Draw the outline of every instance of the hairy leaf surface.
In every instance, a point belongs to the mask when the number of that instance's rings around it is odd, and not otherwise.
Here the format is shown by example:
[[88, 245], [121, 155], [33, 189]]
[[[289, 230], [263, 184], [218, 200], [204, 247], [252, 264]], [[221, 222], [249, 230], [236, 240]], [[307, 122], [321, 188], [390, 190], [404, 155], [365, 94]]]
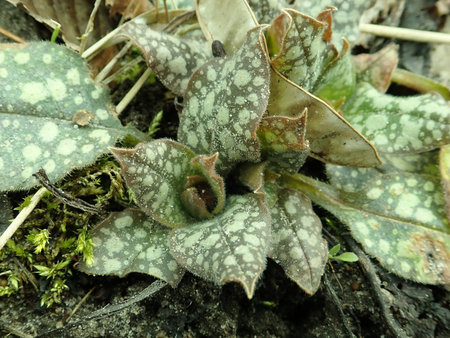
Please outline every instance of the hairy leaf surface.
[[[0, 190], [11, 190], [28, 189], [39, 183], [31, 175], [43, 167], [52, 181], [59, 179], [76, 166], [80, 167], [91, 163], [102, 153], [108, 152], [107, 147], [113, 145], [118, 138], [126, 135], [129, 131], [122, 126], [118, 119], [112, 115], [113, 111], [107, 90], [93, 84], [89, 76], [87, 67], [81, 57], [64, 47], [51, 43], [39, 42], [23, 45], [0, 45], [0, 76], [2, 83], [0, 87], [0, 147], [3, 151], [0, 155]], [[79, 116], [81, 111], [91, 117], [82, 123], [74, 117]]]
[[436, 150], [418, 154], [400, 154], [402, 155], [383, 154], [381, 157], [383, 164], [375, 168], [359, 168], [331, 165], [326, 166], [327, 175], [333, 186], [348, 192], [354, 192], [362, 188], [367, 182], [382, 178], [383, 174], [392, 173], [409, 173], [424, 174], [439, 177], [439, 171], [437, 167], [439, 154]]
[[316, 292], [320, 284], [320, 279], [324, 272], [325, 265], [328, 257], [328, 253], [326, 241], [322, 237], [322, 225], [320, 220], [312, 209], [311, 202], [305, 195], [294, 189], [284, 189], [278, 192], [277, 203], [270, 210], [272, 218], [272, 229], [271, 244], [268, 256], [273, 259], [282, 266], [286, 274], [293, 280], [307, 293], [311, 295]]
[[[177, 95], [184, 96], [189, 79], [196, 69], [212, 57], [211, 50], [206, 41], [199, 39], [192, 39], [185, 37], [174, 36], [166, 33], [154, 30], [148, 26], [145, 17], [140, 16], [128, 22], [121, 27], [116, 34], [116, 37], [124, 37], [130, 39], [142, 52], [148, 65], [155, 73], [164, 85]], [[115, 43], [121, 40], [115, 39]]]
[[369, 182], [357, 192], [351, 193], [344, 192], [331, 186], [299, 174], [285, 179], [288, 184], [302, 191], [315, 202], [332, 213], [351, 229], [353, 237], [362, 244], [366, 252], [378, 258], [382, 265], [387, 269], [405, 278], [423, 283], [434, 284], [448, 284], [450, 280], [450, 231], [449, 222], [445, 214], [442, 190], [439, 179], [426, 175], [393, 173], [384, 175], [382, 178]]
[[296, 173], [304, 163], [309, 153], [309, 143], [305, 138], [306, 128], [307, 110], [299, 118], [292, 118], [281, 116], [271, 116], [263, 118], [258, 129], [258, 134], [261, 145], [262, 157], [269, 162], [270, 166], [276, 170], [285, 170], [291, 173]]
[[450, 222], [450, 145], [445, 145], [447, 146], [442, 147], [440, 151], [439, 162], [443, 188], [445, 201], [446, 205], [446, 210], [447, 216]]
[[211, 219], [182, 228], [174, 229], [171, 234], [170, 241], [171, 252], [180, 264], [201, 277], [219, 284], [223, 284], [232, 281], [240, 282], [249, 298], [253, 296], [256, 281], [266, 266], [266, 256], [270, 238], [270, 214], [262, 201], [262, 197], [254, 194], [240, 196], [230, 196], [222, 213]]
[[[132, 190], [139, 205], [147, 214], [159, 222], [168, 226], [185, 226], [197, 220], [192, 214], [190, 208], [184, 204], [183, 193], [187, 188], [193, 188], [196, 183], [204, 182], [211, 188], [216, 205], [221, 206], [212, 212], [218, 213], [223, 206], [225, 200], [223, 181], [221, 177], [215, 174], [214, 169], [216, 157], [195, 156], [193, 152], [185, 146], [177, 142], [165, 139], [160, 139], [147, 143], [142, 143], [134, 149], [127, 149], [111, 148], [112, 152], [121, 164], [128, 187]], [[193, 203], [200, 202], [194, 199]]]
[[337, 10], [333, 15], [333, 40], [338, 46], [342, 40], [344, 37], [352, 43], [357, 40], [359, 33], [359, 20], [364, 11], [372, 6], [373, 1], [367, 0], [296, 0], [293, 7], [299, 11], [315, 17], [327, 7], [325, 6], [333, 6], [337, 8]]
[[351, 59], [348, 52], [349, 45], [345, 41], [340, 54], [334, 45], [328, 42], [328, 26], [327, 21], [331, 20], [331, 10], [328, 9], [321, 13], [320, 19], [316, 19], [292, 10], [285, 10], [285, 14], [290, 20], [286, 35], [283, 40], [281, 50], [278, 56], [273, 59], [272, 64], [276, 69], [290, 80], [304, 89], [320, 97], [331, 101], [343, 99], [350, 96], [354, 89], [355, 83], [355, 75]]
[[288, 7], [285, 1], [279, 0], [281, 1], [261, 0], [247, 0], [247, 2], [251, 8], [259, 24], [270, 24], [272, 20], [280, 14], [282, 9]]
[[190, 80], [185, 97], [184, 107], [180, 119], [180, 125], [178, 131], [178, 140], [192, 149], [197, 154], [208, 154], [219, 153], [218, 172], [224, 172], [232, 168], [234, 164], [246, 161], [258, 161], [260, 156], [260, 147], [256, 132], [260, 120], [267, 107], [269, 92], [269, 67], [265, 54], [261, 26], [248, 32], [246, 39], [241, 48], [231, 56], [211, 60], [196, 71]]
[[161, 279], [175, 287], [181, 279], [185, 271], [172, 256], [169, 249], [169, 237], [170, 229], [156, 222], [138, 209], [127, 209], [121, 212], [115, 212], [95, 227], [92, 233], [94, 244], [94, 260], [91, 266], [82, 261], [78, 266], [79, 270], [88, 274], [115, 275], [122, 277], [132, 272], [145, 273]]
[[428, 94], [406, 97], [396, 97], [379, 92], [369, 84], [363, 82], [355, 91], [351, 98], [346, 102], [342, 108], [345, 117], [352, 125], [372, 142], [380, 153], [418, 153], [433, 149], [450, 142], [450, 105], [447, 101], [436, 95]]

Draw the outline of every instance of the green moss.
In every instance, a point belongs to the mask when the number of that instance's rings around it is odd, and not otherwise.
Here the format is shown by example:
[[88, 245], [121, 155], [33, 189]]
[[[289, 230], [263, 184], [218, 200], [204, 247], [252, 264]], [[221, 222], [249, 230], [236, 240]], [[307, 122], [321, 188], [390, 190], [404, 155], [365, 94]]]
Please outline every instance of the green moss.
[[[37, 289], [36, 281], [43, 278], [51, 280], [41, 295], [41, 305], [50, 306], [61, 301], [61, 297], [68, 288], [66, 281], [70, 278], [74, 264], [79, 261], [84, 261], [89, 265], [93, 259], [93, 244], [90, 229], [99, 221], [100, 217], [66, 205], [59, 200], [49, 192], [45, 194], [37, 206], [0, 253], [0, 296], [9, 296], [17, 292], [33, 292], [32, 285]], [[76, 198], [80, 198], [102, 209], [116, 208], [122, 204], [127, 204], [131, 202], [128, 192], [125, 188], [120, 167], [108, 157], [103, 157], [93, 165], [73, 172], [57, 187]], [[30, 203], [31, 194], [15, 209], [20, 210]]]

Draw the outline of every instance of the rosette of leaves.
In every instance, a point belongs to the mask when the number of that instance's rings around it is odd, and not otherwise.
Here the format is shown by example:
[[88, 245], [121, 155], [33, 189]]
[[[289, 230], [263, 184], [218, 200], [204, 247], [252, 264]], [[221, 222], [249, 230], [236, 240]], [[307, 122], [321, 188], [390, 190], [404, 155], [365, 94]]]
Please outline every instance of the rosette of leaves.
[[230, 281], [237, 281], [242, 284], [248, 296], [252, 296], [256, 280], [264, 268], [270, 234], [270, 215], [264, 203], [262, 194], [251, 194], [229, 197], [226, 201], [223, 180], [215, 171], [217, 154], [212, 156], [196, 155], [188, 148], [177, 142], [162, 139], [142, 144], [132, 150], [112, 148], [112, 152], [121, 163], [128, 186], [134, 193], [136, 200], [142, 211], [128, 209], [120, 213], [113, 214], [95, 228], [93, 235], [95, 245], [94, 252], [95, 259], [93, 266], [81, 265], [81, 270], [89, 273], [126, 275], [130, 271], [145, 272], [162, 279], [175, 286], [181, 277], [185, 268], [202, 277], [221, 284]]
[[[264, 269], [266, 256], [273, 258], [300, 287], [311, 294], [317, 291], [327, 255], [326, 245], [321, 235], [321, 222], [312, 209], [309, 198], [327, 209], [351, 227], [354, 236], [391, 271], [408, 278], [428, 283], [447, 283], [448, 224], [440, 210], [443, 205], [436, 179], [411, 177], [396, 173], [364, 184], [356, 194], [296, 174], [308, 154], [328, 163], [359, 167], [370, 167], [380, 164], [377, 151], [335, 108], [339, 110], [376, 144], [381, 144], [382, 157], [389, 163], [389, 153], [422, 152], [447, 143], [448, 110], [438, 111], [431, 103], [430, 95], [402, 100], [374, 91], [366, 82], [374, 79], [356, 72], [348, 52], [349, 44], [344, 41], [340, 53], [331, 41], [331, 9], [320, 12], [316, 19], [290, 9], [283, 12], [269, 30], [268, 37], [276, 42], [277, 54], [272, 60], [263, 35], [264, 26], [259, 26], [245, 1], [232, 2], [196, 1], [197, 16], [207, 41], [222, 40], [227, 55], [211, 59], [209, 52], [185, 43], [177, 36], [151, 31], [139, 19], [130, 21], [128, 29], [139, 24], [139, 29], [125, 35], [141, 46], [148, 63], [174, 92], [184, 97], [177, 142], [167, 140], [155, 141], [132, 150], [112, 150], [122, 164], [128, 184], [143, 211], [129, 210], [112, 215], [95, 229], [94, 238], [97, 243], [94, 266], [81, 266], [84, 272], [123, 275], [132, 271], [147, 272], [176, 286], [184, 268], [219, 285], [229, 281], [239, 281], [251, 298], [256, 280]], [[221, 185], [237, 173], [239, 182], [250, 189], [251, 194], [226, 196]], [[358, 172], [378, 172], [374, 169], [342, 168], [347, 171], [344, 178], [362, 182]], [[402, 126], [393, 137], [382, 133], [390, 119]], [[422, 204], [418, 186], [428, 187], [433, 197]], [[238, 15], [231, 22], [217, 13], [226, 12]], [[420, 121], [421, 128], [416, 136], [411, 121]], [[398, 139], [400, 144], [386, 144], [385, 139]], [[442, 123], [434, 133], [426, 127], [436, 126], [438, 122]], [[154, 37], [151, 43], [142, 39], [142, 35]], [[419, 107], [423, 104], [432, 111], [425, 113]], [[406, 201], [395, 200], [404, 191]], [[411, 198], [415, 208], [404, 207]], [[200, 62], [191, 61], [198, 51], [199, 55]], [[242, 22], [242, 30], [236, 28], [236, 22]], [[365, 124], [365, 115], [374, 123]], [[381, 201], [392, 201], [387, 208]], [[139, 229], [139, 235], [134, 236], [134, 229]], [[427, 205], [435, 211], [426, 211]]]
[[[234, 55], [209, 61], [195, 71], [189, 82], [179, 131], [180, 139], [190, 147], [168, 140], [157, 140], [130, 150], [111, 149], [121, 163], [127, 183], [142, 211], [128, 210], [111, 216], [94, 230], [94, 263], [91, 267], [83, 263], [80, 268], [87, 273], [124, 275], [132, 271], [147, 272], [176, 286], [184, 269], [220, 284], [230, 281], [240, 282], [250, 298], [253, 294], [256, 280], [264, 269], [267, 254], [281, 264], [288, 275], [310, 294], [317, 291], [327, 255], [327, 247], [321, 236], [321, 222], [312, 210], [309, 200], [301, 193], [283, 189], [274, 182], [269, 205], [265, 204], [262, 166], [251, 167], [240, 179], [254, 192], [244, 195], [232, 195], [225, 198], [222, 177], [217, 174], [216, 167], [224, 176], [243, 162], [260, 162], [260, 145], [256, 130], [268, 103], [269, 65], [264, 53], [261, 26], [248, 31], [245, 41]], [[253, 99], [232, 100], [245, 87]], [[143, 230], [141, 235], [135, 236], [136, 229]], [[195, 156], [191, 149], [197, 153], [212, 154]], [[293, 238], [297, 239], [290, 244], [285, 241]], [[124, 226], [124, 216], [128, 220]], [[280, 146], [286, 146], [279, 140]]]

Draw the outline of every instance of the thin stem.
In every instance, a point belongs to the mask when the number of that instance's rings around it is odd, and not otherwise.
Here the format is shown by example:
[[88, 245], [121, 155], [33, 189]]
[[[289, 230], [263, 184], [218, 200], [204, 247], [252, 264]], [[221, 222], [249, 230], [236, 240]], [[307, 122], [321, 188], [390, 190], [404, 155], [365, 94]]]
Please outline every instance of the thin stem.
[[446, 100], [450, 100], [450, 89], [447, 87], [430, 79], [415, 73], [411, 72], [401, 69], [395, 69], [392, 75], [391, 81], [398, 84], [402, 85], [415, 90], [421, 93], [436, 92], [443, 96]]
[[450, 34], [438, 32], [427, 31], [411, 29], [396, 27], [380, 25], [368, 24], [360, 24], [359, 29], [362, 33], [366, 33], [385, 37], [426, 43], [441, 43], [450, 44]]
[[21, 43], [25, 43], [26, 41], [20, 37], [9, 31], [2, 27], [0, 27], [0, 34], [1, 34], [5, 36], [14, 41]]
[[30, 204], [20, 211], [20, 212], [0, 237], [0, 251], [9, 239], [13, 236], [16, 231], [34, 209], [42, 197], [43, 197], [44, 193], [48, 191], [44, 186], [35, 193], [31, 199]]
[[117, 114], [120, 114], [127, 106], [133, 99], [137, 94], [140, 89], [144, 84], [145, 82], [152, 73], [152, 70], [148, 67], [145, 72], [142, 75], [136, 82], [130, 90], [123, 98], [116, 107]]
[[94, 27], [94, 20], [102, 0], [96, 0], [94, 7], [91, 13], [90, 17], [86, 26], [85, 32], [82, 37], [82, 39], [80, 45], [80, 49], [79, 53], [82, 54], [85, 50], [89, 34], [90, 34]]
[[108, 63], [97, 75], [95, 79], [95, 83], [100, 83], [110, 72], [112, 68], [113, 68], [120, 58], [122, 58], [130, 48], [133, 44], [130, 42], [128, 42]]
[[124, 73], [132, 67], [141, 62], [145, 60], [141, 57], [143, 56], [139, 56], [122, 66], [121, 68], [114, 73], [109, 76], [102, 81], [103, 85], [107, 85], [116, 78], [120, 75]]
[[125, 40], [125, 38], [121, 39], [114, 39], [114, 41], [110, 41], [114, 38], [121, 26], [120, 26], [115, 29], [96, 42], [83, 52], [79, 54], [81, 54], [82, 58], [89, 60], [91, 59], [101, 51], [101, 50]]
[[73, 316], [85, 302], [95, 289], [95, 285], [94, 287], [92, 287], [80, 301], [75, 307], [68, 317], [67, 316], [66, 323], [71, 321], [70, 320]]

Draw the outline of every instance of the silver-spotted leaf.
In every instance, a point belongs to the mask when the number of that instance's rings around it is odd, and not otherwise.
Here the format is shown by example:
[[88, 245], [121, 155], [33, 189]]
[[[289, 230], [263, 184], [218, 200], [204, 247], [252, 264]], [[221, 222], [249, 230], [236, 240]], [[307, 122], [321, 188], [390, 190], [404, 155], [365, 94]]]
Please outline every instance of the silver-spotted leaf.
[[99, 275], [114, 275], [122, 277], [132, 272], [136, 272], [148, 274], [165, 281], [174, 287], [178, 284], [184, 274], [184, 270], [171, 255], [169, 248], [169, 239], [170, 229], [158, 223], [139, 210], [135, 209], [127, 209], [121, 212], [114, 212], [92, 230], [92, 235], [94, 246], [93, 254], [94, 258], [92, 265], [82, 262], [78, 265], [78, 269], [85, 273]]
[[345, 41], [340, 54], [334, 45], [327, 41], [328, 30], [327, 18], [331, 18], [331, 9], [327, 9], [320, 15], [323, 20], [318, 20], [293, 10], [284, 11], [290, 22], [285, 36], [282, 43], [281, 52], [271, 61], [274, 67], [291, 81], [308, 91], [330, 101], [336, 101], [350, 96], [354, 89], [356, 80], [351, 58], [348, 52], [349, 44]]
[[346, 119], [360, 132], [372, 142], [380, 153], [418, 153], [433, 149], [450, 142], [450, 105], [447, 101], [436, 95], [428, 94], [405, 97], [396, 97], [381, 93], [369, 84], [363, 82], [355, 91], [351, 98], [341, 107]]
[[450, 284], [450, 231], [449, 222], [445, 214], [443, 196], [440, 180], [432, 176], [413, 174], [385, 174], [382, 178], [369, 182], [357, 192], [351, 193], [344, 192], [329, 185], [298, 174], [286, 179], [287, 183], [303, 192], [315, 202], [333, 214], [351, 229], [353, 237], [361, 243], [366, 252], [378, 258], [381, 264], [387, 269], [407, 279], [428, 284]]
[[213, 59], [199, 68], [190, 79], [185, 97], [184, 106], [180, 119], [180, 123], [178, 131], [178, 140], [189, 147], [197, 154], [212, 154], [218, 152], [220, 156], [218, 162], [218, 172], [225, 172], [229, 170], [237, 163], [246, 161], [257, 162], [260, 156], [259, 142], [256, 134], [256, 130], [262, 116], [266, 109], [269, 95], [269, 66], [266, 60], [261, 26], [249, 31], [242, 47], [231, 56]]
[[305, 195], [294, 189], [282, 189], [278, 194], [277, 203], [269, 209], [272, 217], [272, 229], [271, 244], [268, 256], [273, 259], [282, 266], [286, 274], [293, 280], [307, 293], [311, 295], [317, 291], [328, 257], [327, 243], [322, 237], [322, 225], [320, 220], [314, 212], [312, 208], [311, 201]]
[[256, 281], [266, 266], [266, 256], [270, 238], [270, 215], [262, 200], [262, 196], [252, 194], [239, 196], [230, 196], [222, 213], [211, 219], [194, 224], [187, 227], [174, 229], [170, 237], [170, 246], [172, 254], [182, 266], [201, 277], [219, 284], [235, 281], [243, 286], [248, 297], [251, 298], [254, 292]]
[[279, 0], [281, 1], [265, 0], [247, 0], [247, 2], [251, 8], [259, 24], [270, 24], [272, 20], [280, 14], [282, 9], [287, 7], [286, 1]]
[[416, 154], [384, 154], [380, 156], [383, 162], [380, 166], [373, 168], [356, 168], [326, 164], [327, 175], [332, 185], [339, 189], [349, 192], [354, 192], [361, 189], [367, 182], [381, 178], [383, 174], [392, 173], [409, 173], [424, 174], [439, 177], [439, 171], [437, 167], [438, 163], [438, 151], [432, 151]]
[[291, 117], [298, 117], [306, 107], [308, 110], [306, 136], [311, 152], [311, 156], [328, 163], [347, 165], [362, 167], [370, 167], [380, 164], [377, 153], [373, 146], [362, 136], [341, 116], [330, 106], [321, 100], [287, 79], [277, 71], [273, 70], [271, 74], [270, 90], [271, 94], [269, 101], [268, 110], [270, 115], [285, 115]]
[[447, 145], [441, 148], [439, 158], [439, 162], [440, 170], [442, 178], [442, 183], [444, 194], [444, 200], [445, 198], [447, 216], [450, 222], [450, 145]]
[[361, 16], [364, 12], [366, 10], [372, 6], [373, 1], [367, 0], [299, 0], [294, 3], [293, 7], [299, 11], [315, 17], [327, 7], [325, 6], [332, 6], [337, 8], [337, 10], [333, 15], [333, 40], [335, 44], [339, 45], [344, 37], [353, 44], [357, 39], [359, 35], [359, 23]]
[[258, 129], [258, 135], [261, 145], [261, 150], [263, 159], [269, 161], [269, 167], [275, 170], [285, 170], [291, 173], [296, 173], [304, 163], [309, 153], [309, 142], [305, 139], [306, 131], [307, 109], [304, 112], [300, 117], [294, 118], [279, 116], [269, 116], [263, 118]]
[[189, 177], [196, 177], [204, 180], [211, 188], [217, 203], [223, 206], [224, 195], [223, 180], [214, 173], [213, 169], [216, 157], [210, 158], [196, 157], [192, 151], [182, 144], [166, 139], [159, 139], [148, 143], [141, 143], [134, 149], [127, 149], [111, 148], [112, 152], [121, 164], [128, 187], [132, 190], [139, 205], [147, 214], [162, 224], [169, 226], [185, 226], [197, 220], [190, 212], [191, 210], [184, 205], [185, 201], [182, 197], [184, 190], [193, 186], [189, 185]]
[[[58, 180], [75, 167], [79, 167], [92, 163], [100, 154], [108, 152], [107, 147], [113, 145], [118, 138], [125, 136], [129, 132], [114, 115], [107, 90], [95, 85], [90, 78], [86, 64], [80, 56], [64, 47], [53, 43], [37, 42], [21, 45], [0, 45], [0, 150], [0, 190], [13, 190], [28, 189], [39, 183], [32, 175], [41, 168], [45, 169], [51, 181]], [[81, 126], [72, 120], [79, 111], [90, 112], [91, 120]]]
[[199, 24], [207, 40], [211, 43], [215, 40], [221, 41], [227, 54], [234, 54], [241, 46], [244, 42], [248, 31], [256, 27], [257, 23], [253, 14], [245, 0], [229, 0], [225, 1], [207, 0], [195, 0], [196, 6], [196, 12]]
[[[155, 73], [164, 85], [177, 95], [182, 96], [184, 95], [188, 82], [195, 70], [212, 57], [211, 50], [206, 41], [199, 39], [192, 39], [185, 37], [175, 36], [154, 30], [148, 26], [144, 16], [139, 16], [123, 25], [116, 33], [116, 37], [125, 37], [129, 39], [141, 50], [148, 65]], [[115, 38], [116, 42], [120, 41]]]

